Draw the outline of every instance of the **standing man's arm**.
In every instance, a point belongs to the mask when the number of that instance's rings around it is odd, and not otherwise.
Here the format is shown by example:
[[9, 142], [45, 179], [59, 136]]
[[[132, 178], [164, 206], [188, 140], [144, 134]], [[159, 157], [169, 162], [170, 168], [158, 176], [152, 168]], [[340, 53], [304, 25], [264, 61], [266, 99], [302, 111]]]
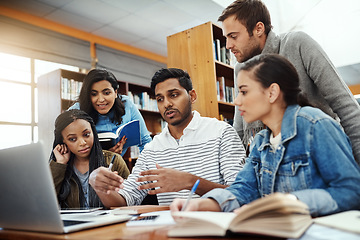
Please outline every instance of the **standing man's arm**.
[[304, 33], [300, 33], [299, 37], [296, 41], [301, 43], [300, 51], [305, 69], [306, 69], [310, 78], [312, 79], [322, 95], [325, 99], [333, 111], [333, 112], [337, 114], [341, 121], [341, 124], [345, 132], [349, 137], [351, 142], [354, 156], [358, 164], [360, 163], [360, 107], [356, 100], [350, 91], [345, 82], [341, 79], [334, 66], [327, 55], [318, 43], [314, 41], [311, 37]]

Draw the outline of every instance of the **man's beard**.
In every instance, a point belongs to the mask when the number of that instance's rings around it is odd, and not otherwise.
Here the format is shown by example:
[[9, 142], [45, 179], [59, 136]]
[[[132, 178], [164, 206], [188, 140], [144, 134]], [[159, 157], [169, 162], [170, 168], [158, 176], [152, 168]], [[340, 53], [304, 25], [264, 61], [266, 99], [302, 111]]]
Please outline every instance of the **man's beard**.
[[182, 118], [177, 121], [170, 123], [172, 126], [176, 126], [181, 124], [182, 123], [192, 114], [191, 103], [189, 100], [187, 107], [184, 109], [186, 109], [186, 113], [185, 111], [184, 114], [180, 117]]
[[258, 55], [262, 53], [262, 49], [260, 47], [258, 43], [256, 46], [257, 47], [255, 47], [245, 56], [242, 57], [244, 58], [239, 61], [238, 59], [236, 60], [240, 63], [242, 63], [252, 58], [253, 57]]

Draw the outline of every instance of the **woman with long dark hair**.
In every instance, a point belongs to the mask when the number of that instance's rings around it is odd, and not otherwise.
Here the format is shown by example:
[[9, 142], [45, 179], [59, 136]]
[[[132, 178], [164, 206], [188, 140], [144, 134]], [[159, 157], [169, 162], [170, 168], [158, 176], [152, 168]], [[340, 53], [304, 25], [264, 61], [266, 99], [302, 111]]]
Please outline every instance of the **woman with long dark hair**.
[[112, 159], [114, 158], [112, 170], [123, 178], [127, 178], [129, 171], [125, 162], [120, 155], [106, 150], [102, 150], [93, 120], [85, 111], [74, 109], [62, 113], [56, 119], [55, 124], [53, 150], [50, 157], [50, 166], [54, 181], [59, 203], [62, 208], [80, 208], [103, 207], [102, 203], [92, 187], [89, 184], [89, 176], [92, 171], [101, 167], [108, 167]]
[[[78, 102], [73, 105], [70, 109], [81, 109], [90, 115], [93, 119], [98, 133], [107, 132], [111, 132], [115, 133], [119, 127], [133, 120], [140, 120], [140, 130], [141, 144], [138, 145], [140, 152], [142, 151], [146, 143], [150, 142], [152, 140], [145, 124], [145, 122], [141, 114], [137, 108], [130, 100], [127, 95], [119, 95], [119, 85], [115, 76], [109, 71], [102, 69], [93, 69], [85, 77], [80, 93]], [[126, 138], [121, 139], [116, 139], [117, 145], [107, 150], [123, 155], [127, 150], [122, 148], [126, 141]]]
[[[188, 206], [187, 210], [214, 211], [232, 211], [257, 199], [276, 192], [288, 193], [292, 197], [306, 203], [312, 216], [320, 216], [360, 208], [360, 169], [354, 158], [350, 141], [338, 122], [317, 108], [311, 107], [301, 93], [298, 75], [294, 66], [285, 58], [276, 54], [256, 56], [245, 63], [237, 76], [237, 84], [240, 92], [234, 102], [246, 122], [260, 120], [268, 127], [256, 134], [251, 146], [251, 150], [244, 167], [238, 174], [234, 183], [226, 189], [215, 189], [205, 194], [201, 200], [193, 200]], [[178, 211], [184, 205], [184, 200], [176, 199], [171, 206], [172, 211]]]

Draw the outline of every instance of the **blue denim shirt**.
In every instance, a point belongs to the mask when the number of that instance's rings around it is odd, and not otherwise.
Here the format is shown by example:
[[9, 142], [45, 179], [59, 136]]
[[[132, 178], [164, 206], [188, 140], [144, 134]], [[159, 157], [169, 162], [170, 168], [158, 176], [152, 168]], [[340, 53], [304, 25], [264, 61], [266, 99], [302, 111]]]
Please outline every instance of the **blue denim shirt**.
[[353, 157], [351, 145], [348, 138], [338, 123], [320, 110], [312, 107], [301, 107], [297, 105], [287, 106], [282, 122], [281, 131], [281, 144], [274, 150], [269, 140], [271, 131], [266, 128], [256, 135], [251, 147], [251, 151], [244, 167], [238, 174], [234, 183], [226, 189], [215, 189], [205, 194], [202, 198], [211, 198], [217, 201], [223, 211], [231, 211], [254, 200], [275, 192], [286, 192], [296, 195], [302, 201], [308, 205], [312, 216], [319, 216], [347, 210], [360, 208], [360, 169]]
[[[152, 138], [151, 138], [146, 126], [145, 122], [141, 114], [137, 108], [132, 102], [127, 95], [121, 95], [123, 100], [125, 100], [124, 104], [125, 106], [125, 113], [122, 117], [122, 123], [119, 125], [117, 125], [110, 120], [114, 113], [111, 111], [107, 114], [103, 115], [98, 113], [98, 121], [96, 125], [96, 129], [98, 133], [105, 132], [113, 132], [115, 133], [119, 126], [121, 126], [130, 121], [138, 119], [140, 120], [140, 129], [141, 143], [142, 144], [138, 145], [140, 152], [143, 150], [146, 143], [151, 142]], [[68, 109], [80, 109], [80, 105], [77, 101], [74, 105]], [[128, 148], [122, 150], [122, 155], [124, 155], [127, 149]], [[119, 137], [116, 142], [120, 141]]]

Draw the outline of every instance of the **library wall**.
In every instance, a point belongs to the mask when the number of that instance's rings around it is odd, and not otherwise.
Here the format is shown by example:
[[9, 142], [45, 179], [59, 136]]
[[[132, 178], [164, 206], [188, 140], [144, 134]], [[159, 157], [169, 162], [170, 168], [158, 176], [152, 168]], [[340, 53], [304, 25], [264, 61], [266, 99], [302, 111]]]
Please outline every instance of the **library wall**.
[[82, 40], [49, 30], [44, 29], [39, 27], [0, 15], [0, 27], [1, 31], [0, 46], [0, 51], [6, 53], [18, 55], [26, 57], [66, 64], [88, 69], [91, 67], [90, 46], [90, 42]]
[[127, 53], [98, 44], [96, 44], [97, 66], [99, 68], [104, 68], [112, 72], [117, 78], [119, 80], [141, 85], [150, 86], [150, 81], [155, 72], [160, 69], [166, 67], [166, 65], [152, 60], [146, 59]]

